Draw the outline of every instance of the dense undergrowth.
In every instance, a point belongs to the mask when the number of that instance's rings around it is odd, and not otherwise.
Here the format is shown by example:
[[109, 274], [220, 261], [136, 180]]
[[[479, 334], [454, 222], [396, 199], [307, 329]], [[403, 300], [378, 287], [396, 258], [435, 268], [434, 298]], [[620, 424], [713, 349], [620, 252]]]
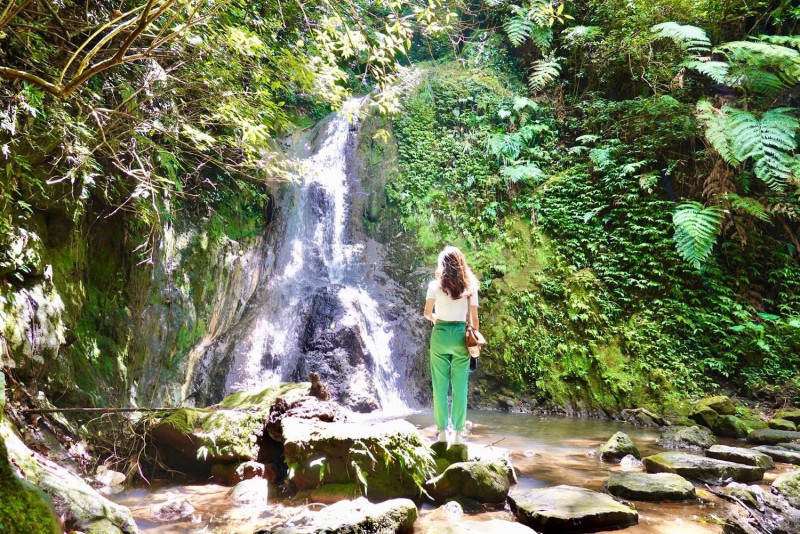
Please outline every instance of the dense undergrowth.
[[[728, 222], [721, 243], [698, 269], [681, 257], [674, 237], [673, 212], [680, 201], [697, 197], [714, 165], [711, 150], [703, 147], [691, 91], [626, 97], [604, 85], [579, 94], [565, 82], [532, 99], [499, 36], [468, 46], [460, 57], [428, 65], [418, 88], [404, 102], [403, 113], [394, 122], [403, 174], [390, 185], [390, 199], [432, 262], [441, 245], [452, 242], [465, 248], [483, 283], [482, 321], [490, 341], [482, 360], [492, 388], [498, 378], [544, 402], [592, 411], [639, 405], [661, 405], [723, 387], [754, 397], [796, 398], [800, 363], [800, 266], [789, 236], [780, 225], [743, 216]], [[736, 177], [744, 190], [753, 179], [744, 172]]]

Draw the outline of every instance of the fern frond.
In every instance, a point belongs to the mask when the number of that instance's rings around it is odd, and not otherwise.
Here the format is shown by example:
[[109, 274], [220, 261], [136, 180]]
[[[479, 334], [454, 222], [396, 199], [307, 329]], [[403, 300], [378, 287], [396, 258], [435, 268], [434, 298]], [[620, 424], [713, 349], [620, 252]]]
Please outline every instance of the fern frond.
[[766, 207], [756, 199], [749, 197], [743, 197], [733, 193], [730, 193], [724, 196], [730, 203], [732, 209], [735, 211], [743, 212], [765, 222], [769, 220], [769, 215]]
[[733, 83], [758, 92], [772, 92], [782, 89], [791, 87], [800, 82], [800, 51], [784, 46], [761, 41], [733, 41], [719, 46], [715, 51], [724, 55], [731, 62], [738, 62], [742, 65], [733, 74]]
[[674, 238], [679, 255], [699, 270], [710, 254], [719, 232], [724, 213], [719, 206], [711, 206], [705, 207], [700, 203], [691, 201], [683, 203], [677, 206], [673, 216], [673, 222], [675, 229]]
[[588, 26], [578, 25], [565, 29], [562, 33], [564, 41], [572, 45], [584, 45], [592, 43], [602, 36], [602, 29], [598, 26]]
[[503, 167], [500, 172], [502, 176], [506, 177], [511, 183], [517, 183], [521, 181], [537, 180], [545, 176], [543, 172], [537, 165], [530, 163], [520, 165]]
[[746, 111], [730, 109], [727, 124], [733, 155], [740, 161], [752, 158], [754, 162], [754, 171], [757, 177], [768, 185], [771, 189], [780, 190], [784, 188], [785, 182], [793, 176], [793, 159], [789, 153], [797, 147], [795, 133], [800, 127], [800, 122], [797, 117], [791, 114], [794, 110], [790, 108], [777, 108], [764, 113], [760, 119]]
[[702, 98], [697, 104], [697, 113], [699, 121], [705, 128], [705, 135], [706, 139], [714, 150], [721, 156], [723, 160], [733, 165], [737, 165], [739, 161], [733, 152], [728, 134], [727, 118], [723, 111], [714, 108], [710, 101]]
[[727, 83], [729, 75], [730, 67], [727, 62], [717, 61], [688, 60], [682, 63], [681, 65], [711, 78], [715, 83], [722, 84]]
[[711, 49], [711, 43], [705, 31], [698, 27], [690, 25], [685, 25], [670, 21], [656, 25], [651, 28], [651, 32], [655, 34], [654, 40], [665, 38], [673, 40], [677, 44], [686, 51], [698, 54], [707, 54]]
[[513, 5], [511, 9], [515, 12], [514, 16], [509, 17], [505, 22], [503, 27], [509, 39], [513, 46], [517, 47], [524, 43], [526, 39], [530, 36], [534, 26], [533, 22], [526, 17], [527, 10]]
[[551, 27], [547, 26], [534, 26], [530, 33], [530, 38], [533, 42], [540, 50], [545, 51], [550, 50], [551, 46], [552, 46], [553, 34]]
[[800, 35], [789, 36], [776, 35], [772, 36], [758, 36], [757, 39], [761, 41], [784, 46], [800, 50]]
[[542, 90], [546, 86], [560, 76], [561, 67], [557, 59], [552, 56], [532, 62], [530, 77], [528, 82], [528, 86], [531, 92], [535, 93]]

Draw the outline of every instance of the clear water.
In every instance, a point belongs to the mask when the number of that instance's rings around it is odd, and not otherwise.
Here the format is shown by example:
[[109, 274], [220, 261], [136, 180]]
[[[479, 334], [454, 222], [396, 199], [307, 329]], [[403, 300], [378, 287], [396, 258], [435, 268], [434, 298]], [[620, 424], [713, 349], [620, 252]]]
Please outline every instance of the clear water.
[[[519, 487], [542, 487], [568, 484], [601, 491], [603, 482], [610, 475], [621, 470], [620, 466], [607, 464], [587, 455], [588, 451], [600, 445], [619, 429], [628, 433], [645, 456], [662, 450], [655, 444], [657, 430], [640, 428], [612, 421], [489, 412], [469, 411], [468, 418], [473, 424], [469, 442], [475, 445], [501, 447], [509, 451], [519, 478]], [[272, 498], [264, 511], [234, 505], [229, 496], [230, 488], [214, 485], [176, 486], [163, 485], [150, 489], [131, 489], [113, 498], [131, 508], [141, 530], [148, 533], [251, 533], [259, 528], [279, 525], [298, 510]], [[707, 503], [634, 503], [640, 515], [639, 524], [620, 531], [628, 534], [719, 534], [722, 530], [716, 518], [724, 517], [724, 509], [718, 500], [711, 498]], [[153, 505], [180, 494], [192, 503], [196, 510], [193, 518], [171, 523], [161, 523], [154, 520], [149, 511]], [[417, 426], [425, 439], [434, 440], [435, 428], [431, 413], [418, 413], [406, 418]], [[472, 520], [504, 519], [514, 520], [509, 510], [496, 510], [473, 515]], [[427, 529], [426, 518], [434, 507], [425, 505], [414, 531], [422, 533]], [[770, 473], [764, 482], [769, 482], [784, 466]]]

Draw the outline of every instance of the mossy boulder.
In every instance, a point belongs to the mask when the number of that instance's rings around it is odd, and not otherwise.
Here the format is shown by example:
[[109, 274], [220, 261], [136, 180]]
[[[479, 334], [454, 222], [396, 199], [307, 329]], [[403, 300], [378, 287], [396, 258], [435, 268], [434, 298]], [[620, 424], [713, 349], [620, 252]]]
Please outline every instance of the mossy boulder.
[[772, 487], [780, 494], [785, 497], [788, 502], [795, 508], [800, 508], [800, 471], [793, 471], [780, 476], [772, 483]]
[[300, 490], [316, 488], [324, 484], [339, 484], [356, 483], [361, 485], [366, 496], [372, 500], [381, 500], [399, 497], [420, 498], [422, 485], [433, 473], [434, 463], [430, 449], [424, 445], [415, 426], [405, 421], [390, 421], [378, 423], [333, 423], [289, 417], [282, 420], [282, 428], [285, 462], [289, 467], [294, 485]]
[[[9, 462], [4, 441], [0, 436], [0, 495], [2, 495], [2, 504], [0, 504], [0, 532], [7, 533], [48, 534], [58, 534], [62, 533], [52, 502], [49, 497], [37, 488], [19, 479], [14, 473]], [[3, 375], [0, 371], [0, 386], [4, 386], [2, 379]]]
[[727, 396], [715, 396], [698, 400], [695, 404], [696, 409], [706, 407], [721, 415], [732, 415], [736, 414], [736, 407], [732, 399]]
[[672, 426], [661, 429], [661, 434], [656, 443], [664, 448], [673, 449], [684, 449], [703, 450], [708, 448], [715, 444], [716, 440], [710, 430], [704, 427], [696, 426], [687, 427], [685, 426]]
[[749, 434], [748, 429], [742, 420], [736, 416], [732, 415], [722, 415], [717, 418], [715, 425], [711, 427], [711, 428], [715, 435], [722, 437], [735, 438], [744, 438]]
[[766, 468], [724, 461], [697, 455], [678, 452], [663, 452], [643, 459], [644, 466], [648, 473], [672, 473], [680, 475], [685, 478], [713, 484], [719, 483], [727, 478], [731, 478], [738, 482], [753, 482], [760, 481], [763, 477]]
[[[332, 504], [339, 501], [356, 499], [363, 496], [362, 488], [357, 483], [346, 483], [342, 484], [326, 484], [305, 492], [311, 502], [317, 502], [325, 504]], [[297, 498], [302, 498], [303, 495], [298, 494]]]
[[797, 427], [795, 423], [786, 419], [774, 418], [767, 422], [770, 429], [796, 431]]
[[448, 446], [446, 442], [436, 442], [430, 447], [436, 459], [443, 459], [450, 463], [465, 462], [469, 460], [469, 453], [468, 446], [464, 444], [456, 444]]
[[425, 490], [436, 502], [444, 502], [451, 498], [459, 496], [474, 500], [479, 502], [493, 504], [500, 504], [504, 502], [510, 486], [505, 467], [501, 463], [459, 462], [451, 465], [440, 475], [430, 480], [425, 483]]
[[537, 489], [515, 490], [509, 494], [508, 501], [512, 511], [521, 523], [545, 534], [563, 534], [617, 529], [637, 524], [638, 514], [635, 509], [615, 501], [611, 496], [579, 487], [561, 485], [556, 487]]
[[770, 469], [774, 468], [774, 462], [771, 457], [757, 450], [740, 447], [733, 447], [722, 445], [715, 445], [705, 451], [705, 455], [710, 458], [759, 467], [766, 469]]
[[27, 447], [8, 424], [0, 419], [0, 439], [4, 441], [9, 457], [27, 477], [28, 482], [42, 490], [53, 499], [57, 515], [64, 517], [67, 524], [71, 525], [73, 529], [88, 533], [107, 534], [135, 534], [138, 530], [129, 509], [109, 501], [75, 474], [47, 459]]
[[791, 442], [796, 440], [800, 440], [800, 432], [783, 430], [767, 429], [763, 429], [759, 430], [756, 430], [747, 435], [747, 442], [760, 445], [775, 445], [782, 442]]
[[645, 501], [678, 501], [694, 499], [696, 496], [694, 486], [688, 481], [679, 475], [670, 473], [619, 473], [612, 476], [605, 482], [605, 486], [609, 493], [620, 498]]
[[280, 398], [295, 400], [307, 394], [310, 383], [294, 384], [284, 384], [254, 391], [238, 393], [228, 396], [213, 408], [185, 408], [163, 416], [152, 418], [147, 421], [148, 432], [164, 455], [164, 460], [174, 468], [196, 474], [205, 474], [213, 463], [254, 461], [258, 459], [259, 449], [257, 439], [262, 433], [270, 412], [270, 407]]
[[782, 447], [782, 448], [794, 451], [800, 451], [800, 443], [788, 443], [782, 442], [777, 444], [778, 447]]
[[720, 416], [720, 414], [708, 406], [699, 405], [688, 415], [689, 419], [700, 425], [704, 426], [708, 428], [713, 428], [716, 424]]
[[794, 408], [784, 408], [775, 413], [773, 419], [782, 419], [790, 421], [796, 424], [796, 425], [800, 425], [800, 409]]
[[617, 432], [604, 444], [598, 449], [598, 453], [601, 460], [607, 462], [618, 463], [624, 456], [631, 455], [640, 460], [641, 455], [637, 448], [628, 435], [622, 432]]

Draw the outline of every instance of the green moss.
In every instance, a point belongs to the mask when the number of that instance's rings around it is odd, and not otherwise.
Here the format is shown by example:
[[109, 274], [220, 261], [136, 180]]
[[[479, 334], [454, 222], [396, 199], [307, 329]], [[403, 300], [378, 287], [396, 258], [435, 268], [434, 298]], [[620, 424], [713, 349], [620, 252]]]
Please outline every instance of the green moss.
[[27, 483], [23, 484], [14, 474], [8, 459], [4, 441], [0, 436], [0, 495], [2, 495], [2, 505], [0, 505], [0, 534], [45, 534], [50, 533], [57, 534], [62, 533], [50, 499], [40, 490]]

